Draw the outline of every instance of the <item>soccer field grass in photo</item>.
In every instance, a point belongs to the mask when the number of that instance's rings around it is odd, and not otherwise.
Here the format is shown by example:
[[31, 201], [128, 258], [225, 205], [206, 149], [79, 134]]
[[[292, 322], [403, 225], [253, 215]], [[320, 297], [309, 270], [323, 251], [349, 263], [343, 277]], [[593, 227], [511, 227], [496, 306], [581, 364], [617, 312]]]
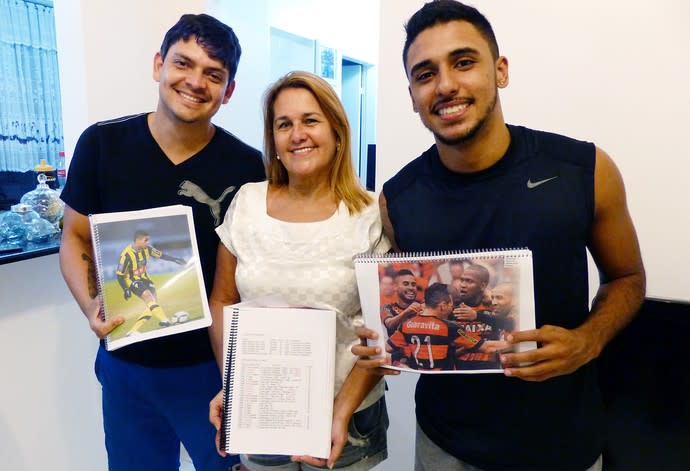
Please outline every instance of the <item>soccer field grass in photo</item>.
[[[169, 319], [177, 312], [182, 311], [189, 313], [189, 318], [187, 322], [203, 318], [203, 307], [199, 301], [205, 294], [200, 292], [196, 274], [192, 269], [182, 274], [175, 272], [150, 276], [155, 286], [158, 303]], [[103, 287], [106, 302], [109, 307], [109, 316], [123, 315], [125, 322], [111, 332], [111, 339], [116, 340], [125, 336], [128, 331], [142, 313], [148, 310], [143, 300], [134, 295], [128, 300], [124, 300], [123, 291], [116, 279], [105, 282]], [[162, 328], [159, 324], [159, 320], [152, 316], [139, 330], [142, 333]]]

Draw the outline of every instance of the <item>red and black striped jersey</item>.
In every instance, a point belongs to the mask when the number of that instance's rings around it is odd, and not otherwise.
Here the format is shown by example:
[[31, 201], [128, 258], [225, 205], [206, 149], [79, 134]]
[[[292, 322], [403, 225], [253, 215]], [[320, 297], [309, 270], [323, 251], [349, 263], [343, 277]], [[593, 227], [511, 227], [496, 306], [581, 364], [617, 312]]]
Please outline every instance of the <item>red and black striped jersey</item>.
[[455, 356], [458, 351], [472, 350], [481, 343], [481, 335], [473, 335], [463, 332], [455, 323], [432, 316], [415, 315], [401, 324], [400, 328], [391, 335], [388, 341], [392, 348], [397, 349], [392, 356], [394, 361], [414, 369], [437, 370], [450, 370], [455, 369]]

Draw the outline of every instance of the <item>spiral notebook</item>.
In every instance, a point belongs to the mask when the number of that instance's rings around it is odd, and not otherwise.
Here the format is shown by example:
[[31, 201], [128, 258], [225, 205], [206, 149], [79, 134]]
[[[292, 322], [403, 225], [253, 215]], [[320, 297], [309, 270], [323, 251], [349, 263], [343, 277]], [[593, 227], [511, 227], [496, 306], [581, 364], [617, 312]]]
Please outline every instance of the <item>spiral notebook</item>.
[[242, 303], [224, 307], [224, 336], [223, 413], [220, 447], [230, 453], [294, 455], [306, 455], [326, 459], [330, 453], [334, 390], [336, 314], [330, 310], [284, 307], [266, 307]]
[[107, 319], [122, 315], [126, 321], [109, 333], [105, 340], [107, 350], [113, 350], [141, 341], [180, 333], [209, 326], [211, 319], [198, 252], [191, 207], [176, 205], [133, 211], [93, 214], [89, 216], [93, 246], [97, 281], [101, 304], [101, 314]]
[[497, 373], [503, 371], [498, 354], [511, 350], [524, 351], [536, 348], [536, 342], [526, 342], [510, 347], [504, 339], [508, 332], [535, 328], [533, 273], [531, 252], [527, 249], [466, 252], [365, 254], [355, 255], [354, 262], [365, 326], [378, 332], [378, 340], [368, 340], [370, 346], [378, 346], [390, 362], [389, 368], [420, 373]]

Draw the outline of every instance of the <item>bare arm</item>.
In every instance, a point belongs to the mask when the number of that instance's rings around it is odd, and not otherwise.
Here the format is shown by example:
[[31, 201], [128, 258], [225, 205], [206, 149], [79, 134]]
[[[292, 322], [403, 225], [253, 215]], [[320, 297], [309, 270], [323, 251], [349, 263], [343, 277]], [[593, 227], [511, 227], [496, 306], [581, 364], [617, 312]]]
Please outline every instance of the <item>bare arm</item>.
[[401, 251], [397, 244], [393, 227], [387, 212], [387, 204], [384, 193], [382, 191], [379, 196], [379, 206], [383, 229], [385, 234], [391, 243], [393, 252], [399, 252]]
[[107, 321], [103, 321], [98, 297], [96, 272], [93, 260], [93, 250], [88, 217], [77, 212], [67, 205], [64, 212], [62, 235], [59, 256], [60, 268], [64, 279], [73, 296], [89, 322], [90, 327], [99, 338], [103, 338], [116, 327], [124, 322], [124, 318], [117, 316]]
[[614, 163], [606, 153], [597, 148], [595, 176], [595, 211], [590, 240], [588, 246], [600, 271], [601, 284], [593, 303], [589, 316], [583, 324], [572, 330], [546, 325], [537, 330], [511, 333], [507, 338], [511, 343], [532, 340], [542, 343], [543, 347], [529, 352], [503, 355], [502, 360], [507, 367], [522, 362], [535, 362], [530, 366], [519, 368], [506, 368], [506, 374], [527, 380], [540, 381], [551, 377], [570, 373], [598, 356], [606, 344], [634, 317], [644, 298], [645, 292], [645, 274], [636, 233], [628, 211], [622, 178]]
[[597, 357], [612, 338], [633, 319], [644, 299], [646, 288], [646, 279], [637, 236], [627, 206], [623, 182], [620, 174], [614, 163], [606, 153], [597, 149], [597, 171], [595, 175], [595, 194], [596, 212], [589, 249], [599, 269], [601, 284], [594, 299], [589, 319], [578, 329], [585, 333], [591, 341], [592, 350], [590, 354], [591, 358]]
[[348, 438], [348, 425], [355, 411], [373, 388], [381, 380], [381, 376], [373, 370], [362, 368], [355, 364], [343, 384], [334, 401], [332, 431], [332, 443], [330, 457], [326, 460], [305, 456], [295, 456], [296, 460], [316, 466], [328, 466], [330, 470], [340, 456]]
[[383, 323], [389, 333], [390, 333], [398, 329], [401, 324], [407, 319], [422, 311], [423, 309], [421, 304], [417, 302], [413, 302], [412, 304], [402, 311], [400, 313], [392, 315], [386, 318]]
[[213, 287], [209, 302], [212, 318], [212, 323], [209, 329], [209, 335], [216, 360], [221, 370], [223, 363], [223, 307], [227, 305], [234, 304], [240, 301], [240, 297], [237, 288], [235, 280], [235, 271], [237, 263], [236, 257], [231, 253], [223, 243], [219, 243], [218, 247]]

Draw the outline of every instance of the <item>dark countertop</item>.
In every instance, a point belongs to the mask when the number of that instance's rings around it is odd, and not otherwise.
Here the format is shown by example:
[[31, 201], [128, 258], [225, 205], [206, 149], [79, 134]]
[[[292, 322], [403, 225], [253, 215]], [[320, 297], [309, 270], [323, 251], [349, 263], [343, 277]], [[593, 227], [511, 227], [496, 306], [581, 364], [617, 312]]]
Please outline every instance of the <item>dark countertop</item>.
[[0, 242], [0, 265], [34, 258], [52, 254], [59, 252], [60, 240], [60, 234], [57, 234], [48, 242], [41, 244], [28, 243], [22, 246], [12, 245]]

